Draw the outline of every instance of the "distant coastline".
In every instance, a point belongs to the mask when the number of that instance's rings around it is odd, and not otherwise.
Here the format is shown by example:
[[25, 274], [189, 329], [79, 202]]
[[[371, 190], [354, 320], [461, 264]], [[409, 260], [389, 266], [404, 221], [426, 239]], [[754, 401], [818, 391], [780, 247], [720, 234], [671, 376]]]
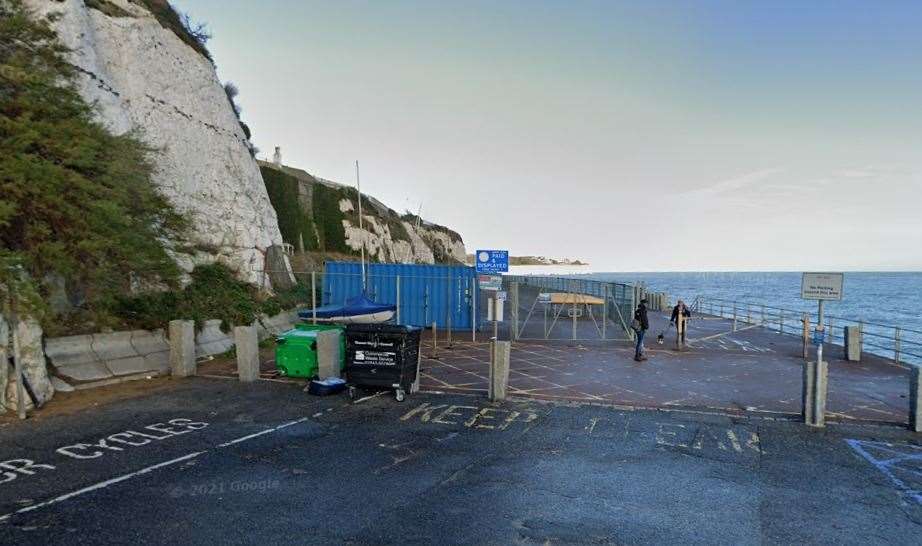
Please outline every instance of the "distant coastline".
[[[591, 265], [578, 259], [572, 260], [568, 258], [558, 259], [541, 256], [509, 256], [509, 262], [510, 266], [586, 266]], [[466, 261], [469, 266], [474, 264], [474, 255], [468, 253]]]

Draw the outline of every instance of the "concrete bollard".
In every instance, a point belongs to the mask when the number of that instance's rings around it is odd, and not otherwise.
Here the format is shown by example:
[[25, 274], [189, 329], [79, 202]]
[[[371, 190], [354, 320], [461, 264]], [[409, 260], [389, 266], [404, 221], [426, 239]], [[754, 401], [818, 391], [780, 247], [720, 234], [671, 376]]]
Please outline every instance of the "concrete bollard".
[[862, 348], [860, 327], [856, 326], [846, 326], [844, 329], [844, 339], [845, 359], [854, 362], [859, 362], [861, 358], [861, 352]]
[[828, 363], [824, 360], [817, 365], [815, 361], [804, 362], [803, 373], [802, 413], [805, 424], [815, 427], [825, 427], [825, 412], [827, 396]]
[[259, 378], [260, 368], [260, 360], [257, 330], [255, 326], [238, 326], [234, 328], [234, 340], [236, 347], [236, 351], [238, 375], [240, 382], [254, 382]]
[[325, 330], [317, 333], [318, 376], [322, 379], [333, 377], [340, 378], [342, 357], [341, 352], [341, 344], [340, 337], [343, 333], [339, 330]]
[[491, 368], [489, 389], [488, 396], [491, 401], [505, 400], [506, 396], [509, 374], [509, 368], [511, 345], [510, 341], [495, 341], [494, 355], [495, 355]]
[[171, 375], [177, 377], [195, 376], [196, 372], [194, 322], [187, 320], [174, 320], [169, 322], [170, 363]]
[[911, 368], [910, 377], [910, 398], [909, 402], [910, 406], [909, 425], [910, 430], [917, 432], [922, 432], [922, 368], [915, 366]]

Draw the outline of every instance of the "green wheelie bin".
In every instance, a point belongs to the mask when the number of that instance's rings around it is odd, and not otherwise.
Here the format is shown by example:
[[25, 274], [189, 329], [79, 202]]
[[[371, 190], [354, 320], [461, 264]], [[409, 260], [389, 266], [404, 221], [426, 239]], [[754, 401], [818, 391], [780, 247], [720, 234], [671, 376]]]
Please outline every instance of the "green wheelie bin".
[[297, 324], [295, 328], [279, 334], [276, 338], [276, 346], [275, 355], [276, 367], [281, 376], [310, 379], [316, 377], [318, 373], [317, 344], [317, 335], [319, 331], [335, 329], [340, 331], [341, 348], [340, 346], [341, 370], [344, 365], [345, 359], [345, 337], [343, 327], [338, 325], [320, 324]]

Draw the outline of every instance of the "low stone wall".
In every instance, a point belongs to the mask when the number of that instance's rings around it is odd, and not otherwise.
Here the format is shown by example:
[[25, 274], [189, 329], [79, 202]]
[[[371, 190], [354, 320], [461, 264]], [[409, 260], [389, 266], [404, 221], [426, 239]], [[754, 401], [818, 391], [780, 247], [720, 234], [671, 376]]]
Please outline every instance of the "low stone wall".
[[297, 310], [284, 311], [273, 317], [264, 317], [261, 321], [257, 323], [257, 329], [260, 340], [277, 335], [285, 331], [292, 329], [299, 321], [297, 314]]
[[231, 349], [234, 345], [232, 332], [223, 332], [221, 329], [221, 320], [208, 320], [204, 322], [202, 329], [196, 332], [195, 340], [196, 348], [196, 358], [200, 358], [223, 353]]
[[70, 383], [77, 385], [88, 382], [97, 382], [120, 377], [142, 374], [163, 374], [169, 372], [169, 343], [163, 330], [152, 331], [140, 330], [51, 338], [46, 339], [45, 344], [46, 357], [54, 367], [57, 375]]
[[[152, 331], [140, 330], [50, 338], [45, 339], [45, 354], [54, 368], [56, 375], [78, 388], [95, 386], [132, 378], [168, 374], [170, 370], [169, 359], [170, 346], [166, 331], [159, 329]], [[202, 358], [227, 352], [234, 347], [233, 333], [221, 331], [221, 320], [207, 320], [195, 336], [196, 358]], [[264, 317], [256, 323], [260, 340], [292, 328], [298, 317], [294, 310], [281, 313], [273, 317]]]

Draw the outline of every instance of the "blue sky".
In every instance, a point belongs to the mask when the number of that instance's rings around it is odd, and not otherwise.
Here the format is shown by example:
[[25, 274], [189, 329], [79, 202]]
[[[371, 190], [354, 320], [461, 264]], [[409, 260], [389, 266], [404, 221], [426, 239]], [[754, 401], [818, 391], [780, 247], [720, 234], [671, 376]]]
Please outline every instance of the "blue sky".
[[362, 164], [363, 189], [399, 210], [423, 206], [423, 216], [459, 230], [470, 247], [508, 248], [514, 253], [587, 259], [597, 270], [853, 269], [922, 269], [922, 31], [922, 2], [701, 2], [411, 2], [184, 0], [174, 4], [209, 24], [219, 77], [239, 84], [244, 117], [264, 155], [280, 144], [285, 162], [326, 178], [352, 183], [354, 160]]

